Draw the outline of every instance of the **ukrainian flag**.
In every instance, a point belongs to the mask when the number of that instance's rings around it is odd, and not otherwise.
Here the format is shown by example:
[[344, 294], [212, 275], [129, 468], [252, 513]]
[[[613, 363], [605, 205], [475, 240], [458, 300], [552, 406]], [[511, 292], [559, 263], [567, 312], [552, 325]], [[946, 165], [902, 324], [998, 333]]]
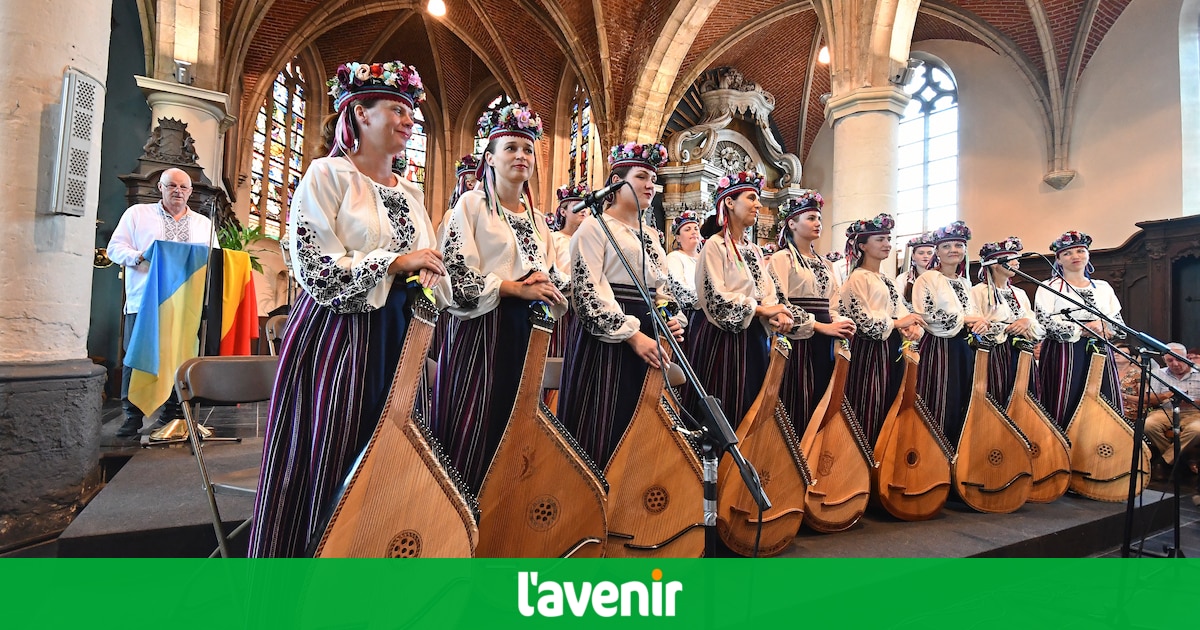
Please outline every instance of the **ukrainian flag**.
[[129, 389], [129, 400], [146, 413], [150, 413], [166, 402], [174, 384], [175, 371], [186, 360], [198, 356], [198, 334], [203, 306], [205, 276], [209, 250], [208, 246], [156, 240], [143, 255], [150, 263], [149, 276], [124, 363], [133, 369]]

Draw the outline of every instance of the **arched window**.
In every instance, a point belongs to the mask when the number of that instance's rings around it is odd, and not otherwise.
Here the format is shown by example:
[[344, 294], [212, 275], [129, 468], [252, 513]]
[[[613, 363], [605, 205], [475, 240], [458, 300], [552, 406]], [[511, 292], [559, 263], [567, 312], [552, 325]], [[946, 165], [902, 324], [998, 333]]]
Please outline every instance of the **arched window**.
[[[480, 113], [476, 120], [486, 112], [501, 109], [513, 101], [505, 94], [501, 94], [492, 100]], [[476, 129], [473, 154], [480, 157], [486, 148], [488, 142], [486, 130], [481, 132], [480, 130]]]
[[949, 224], [957, 218], [957, 185], [958, 127], [957, 88], [951, 72], [941, 61], [928, 56], [922, 56], [924, 64], [916, 69], [905, 88], [911, 98], [899, 125], [898, 180], [898, 201], [895, 234], [902, 243], [911, 236]]
[[591, 120], [591, 111], [590, 100], [585, 90], [577, 83], [572, 96], [570, 113], [571, 119], [567, 172], [569, 185], [589, 182], [589, 175], [590, 159], [592, 155], [594, 130]]
[[266, 236], [279, 239], [287, 219], [287, 210], [302, 173], [305, 124], [305, 81], [298, 64], [293, 60], [278, 74], [264, 104], [258, 113], [253, 138], [253, 151], [251, 163], [250, 211], [248, 224], [252, 227], [261, 226]]
[[406, 146], [405, 156], [407, 163], [404, 172], [404, 177], [413, 182], [423, 190], [426, 176], [427, 145], [428, 137], [425, 128], [425, 120], [420, 109], [416, 109], [414, 113], [414, 126], [413, 133]]

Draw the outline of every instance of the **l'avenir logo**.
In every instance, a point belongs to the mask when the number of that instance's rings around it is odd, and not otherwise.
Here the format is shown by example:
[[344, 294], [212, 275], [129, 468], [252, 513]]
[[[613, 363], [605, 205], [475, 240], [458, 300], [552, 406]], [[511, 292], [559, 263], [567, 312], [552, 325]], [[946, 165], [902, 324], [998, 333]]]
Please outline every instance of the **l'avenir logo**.
[[663, 572], [656, 568], [651, 573], [651, 582], [631, 581], [617, 584], [610, 581], [592, 582], [561, 582], [539, 579], [538, 572], [518, 572], [517, 607], [522, 616], [560, 617], [567, 614], [582, 618], [590, 613], [600, 617], [632, 617], [675, 617], [676, 597], [684, 589], [680, 581], [663, 582]]

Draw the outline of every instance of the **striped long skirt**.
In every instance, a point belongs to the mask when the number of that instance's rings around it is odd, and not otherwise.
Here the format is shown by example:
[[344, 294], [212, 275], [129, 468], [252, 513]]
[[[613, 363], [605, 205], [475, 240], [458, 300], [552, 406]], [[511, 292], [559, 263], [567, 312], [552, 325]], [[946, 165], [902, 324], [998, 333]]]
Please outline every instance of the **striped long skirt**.
[[[1013, 338], [1010, 337], [1006, 343], [993, 346], [989, 353], [988, 378], [988, 393], [999, 402], [1002, 409], [1006, 409], [1010, 401], [1015, 382], [1020, 352], [1013, 346]], [[1030, 371], [1028, 390], [1035, 398], [1039, 397], [1040, 390], [1037, 375], [1037, 369]]]
[[[835, 367], [834, 348], [835, 338], [815, 332], [810, 338], [792, 342], [791, 356], [786, 366], [779, 394], [780, 399], [791, 418], [797, 437], [802, 435], [817, 405], [827, 389]], [[792, 298], [791, 303], [802, 308], [819, 322], [827, 324], [832, 322], [827, 299]]]
[[928, 407], [933, 421], [937, 422], [952, 445], [957, 445], [964, 424], [973, 382], [974, 352], [968, 342], [970, 333], [965, 328], [954, 337], [946, 338], [926, 333], [921, 343], [917, 385], [917, 391]]
[[846, 387], [847, 402], [858, 418], [870, 444], [875, 444], [888, 412], [902, 385], [905, 364], [900, 354], [902, 335], [894, 330], [887, 339], [879, 340], [857, 335], [850, 340], [851, 359]]
[[[706, 391], [720, 400], [722, 407], [731, 426], [736, 429], [757, 395], [764, 381], [769, 358], [770, 344], [767, 332], [756, 318], [748, 328], [736, 333], [728, 332], [711, 323], [706, 316], [700, 316], [688, 334], [688, 345], [694, 369]], [[681, 403], [697, 419], [701, 418], [699, 401], [691, 387], [686, 387], [681, 394]]]
[[512, 412], [521, 378], [531, 330], [529, 301], [513, 298], [502, 298], [496, 309], [473, 319], [459, 321], [439, 356], [435, 381], [430, 426], [431, 433], [438, 439], [451, 463], [462, 476], [469, 490], [478, 493]]
[[[1048, 339], [1043, 341], [1038, 370], [1038, 377], [1041, 387], [1040, 401], [1061, 429], [1066, 429], [1082, 397], [1090, 362], [1088, 347], [1089, 339], [1085, 337], [1073, 343], [1052, 341]], [[1123, 415], [1123, 404], [1119, 388], [1120, 383], [1111, 349], [1106, 348], [1107, 357], [1100, 392], [1114, 408], [1119, 415]]]
[[[607, 343], [587, 332], [582, 322], [577, 317], [571, 327], [564, 362], [558, 409], [558, 415], [565, 428], [576, 438], [582, 448], [602, 470], [605, 466], [634, 416], [648, 366], [627, 342]], [[633, 315], [640, 320], [642, 333], [655, 338], [654, 323], [636, 287], [612, 284], [615, 299], [626, 315]]]
[[391, 291], [384, 307], [368, 313], [340, 314], [317, 304], [307, 293], [301, 293], [280, 346], [279, 365], [266, 428], [262, 470], [254, 505], [249, 554], [253, 557], [297, 557], [305, 555], [313, 540], [321, 535], [325, 517], [350, 468], [375, 430], [395, 373], [411, 313], [406, 292], [399, 283]]

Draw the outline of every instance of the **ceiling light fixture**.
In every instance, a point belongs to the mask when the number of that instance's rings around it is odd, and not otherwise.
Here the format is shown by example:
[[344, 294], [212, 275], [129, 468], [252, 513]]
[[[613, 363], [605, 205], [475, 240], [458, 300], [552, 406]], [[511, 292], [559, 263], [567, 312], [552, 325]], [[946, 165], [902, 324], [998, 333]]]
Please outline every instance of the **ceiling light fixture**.
[[826, 65], [830, 63], [830, 54], [828, 46], [823, 46], [820, 50], [818, 54], [818, 62]]
[[446, 15], [447, 9], [444, 0], [429, 0], [427, 7], [428, 12], [435, 17], [442, 17]]

